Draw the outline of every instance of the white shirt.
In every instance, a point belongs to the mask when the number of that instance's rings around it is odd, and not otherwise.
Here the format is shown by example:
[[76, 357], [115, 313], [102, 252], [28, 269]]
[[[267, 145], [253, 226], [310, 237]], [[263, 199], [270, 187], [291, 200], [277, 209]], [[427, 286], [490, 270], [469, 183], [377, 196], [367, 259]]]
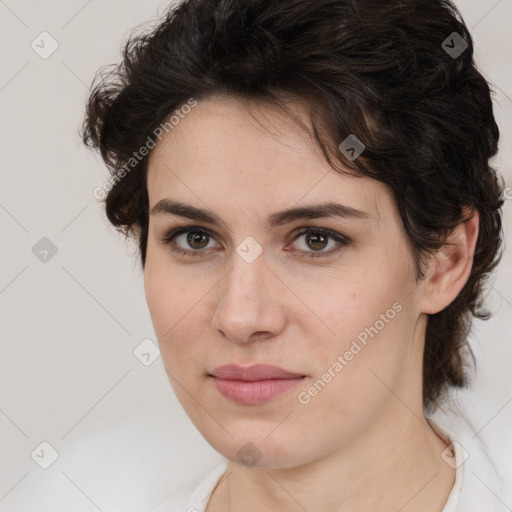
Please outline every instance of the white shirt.
[[[468, 451], [462, 444], [454, 432], [440, 424], [432, 418], [426, 418], [430, 425], [450, 446], [443, 453], [443, 459], [449, 464], [456, 468], [455, 482], [442, 512], [504, 512], [512, 510], [506, 505], [502, 482], [482, 448], [477, 443], [472, 443], [470, 449], [468, 441], [465, 441]], [[176, 491], [153, 512], [204, 512], [210, 497], [217, 483], [227, 470], [227, 461], [226, 461]]]

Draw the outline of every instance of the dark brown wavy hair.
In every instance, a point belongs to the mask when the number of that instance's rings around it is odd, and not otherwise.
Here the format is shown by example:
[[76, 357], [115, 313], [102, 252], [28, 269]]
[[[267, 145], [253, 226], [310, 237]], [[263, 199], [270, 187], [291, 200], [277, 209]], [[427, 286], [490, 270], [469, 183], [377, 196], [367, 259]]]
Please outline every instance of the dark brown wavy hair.
[[[289, 98], [299, 99], [308, 110], [313, 134], [329, 164], [339, 172], [371, 177], [387, 185], [392, 192], [415, 257], [418, 279], [423, 279], [422, 256], [438, 251], [450, 230], [464, 220], [465, 207], [479, 211], [479, 233], [471, 274], [462, 291], [447, 308], [429, 316], [425, 344], [423, 372], [423, 397], [426, 410], [436, 409], [448, 388], [468, 385], [468, 356], [474, 357], [467, 342], [473, 316], [485, 320], [491, 315], [483, 309], [482, 295], [485, 280], [501, 258], [503, 182], [488, 162], [497, 152], [499, 133], [493, 114], [490, 87], [477, 69], [473, 57], [473, 41], [457, 8], [448, 0], [189, 0], [171, 4], [155, 25], [139, 34], [132, 32], [125, 45], [121, 63], [102, 68], [95, 77], [87, 103], [81, 135], [86, 146], [99, 150], [114, 179], [105, 196], [106, 216], [119, 231], [136, 239], [144, 268], [147, 243], [149, 206], [146, 184], [147, 155], [125, 167], [163, 122], [192, 98], [198, 102], [221, 93], [244, 100], [266, 101], [286, 109]], [[352, 133], [366, 145], [362, 154], [352, 162], [338, 147]], [[455, 47], [459, 55], [446, 51]]]

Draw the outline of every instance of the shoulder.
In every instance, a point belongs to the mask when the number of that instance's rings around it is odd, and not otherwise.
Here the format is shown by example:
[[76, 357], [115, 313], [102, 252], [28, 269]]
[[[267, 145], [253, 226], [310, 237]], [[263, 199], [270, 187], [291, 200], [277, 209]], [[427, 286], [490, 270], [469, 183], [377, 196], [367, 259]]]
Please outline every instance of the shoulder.
[[171, 494], [169, 498], [157, 507], [153, 512], [204, 512], [209, 497], [217, 483], [227, 470], [227, 461], [202, 474], [194, 480], [186, 484]]
[[453, 449], [454, 457], [447, 456], [448, 449], [440, 455], [446, 462], [456, 469], [456, 480], [451, 494], [443, 512], [478, 512], [484, 510], [488, 512], [502, 512], [511, 510], [507, 507], [508, 496], [504, 478], [499, 473], [489, 455], [487, 447], [467, 421], [462, 417], [435, 413], [427, 418], [431, 424], [450, 444], [449, 448]]

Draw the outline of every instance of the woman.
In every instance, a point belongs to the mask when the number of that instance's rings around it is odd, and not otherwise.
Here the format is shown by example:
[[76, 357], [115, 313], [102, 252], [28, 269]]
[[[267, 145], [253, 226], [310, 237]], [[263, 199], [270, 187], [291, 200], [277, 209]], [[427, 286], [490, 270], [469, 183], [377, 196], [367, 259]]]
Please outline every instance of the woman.
[[479, 476], [489, 465], [484, 454], [466, 450], [453, 432], [431, 418], [450, 388], [467, 385], [468, 335], [471, 316], [486, 317], [480, 303], [484, 280], [498, 263], [501, 243], [502, 187], [488, 160], [497, 152], [498, 134], [487, 84], [474, 65], [472, 38], [454, 6], [447, 1], [415, 0], [389, 2], [326, 0], [191, 0], [172, 5], [154, 30], [128, 41], [120, 67], [102, 76], [89, 97], [83, 135], [85, 143], [101, 152], [113, 179], [94, 194], [105, 199], [107, 217], [116, 227], [139, 240], [147, 301], [167, 374], [180, 402], [200, 433], [227, 461], [173, 495], [158, 511], [406, 511], [505, 510], [498, 475]]

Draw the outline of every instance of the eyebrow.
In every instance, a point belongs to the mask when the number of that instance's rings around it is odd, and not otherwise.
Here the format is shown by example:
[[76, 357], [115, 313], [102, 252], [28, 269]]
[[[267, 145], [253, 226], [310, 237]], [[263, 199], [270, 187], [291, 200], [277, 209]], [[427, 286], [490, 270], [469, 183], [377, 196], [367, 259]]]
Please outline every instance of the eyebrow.
[[[319, 204], [293, 208], [284, 210], [270, 214], [267, 218], [266, 224], [268, 229], [282, 225], [296, 220], [333, 217], [360, 219], [369, 219], [370, 215], [366, 212], [344, 205], [332, 202], [328, 202]], [[219, 226], [224, 223], [218, 215], [210, 211], [198, 208], [181, 202], [168, 199], [161, 199], [151, 210], [150, 215], [165, 214], [174, 215], [208, 223], [215, 226]]]

